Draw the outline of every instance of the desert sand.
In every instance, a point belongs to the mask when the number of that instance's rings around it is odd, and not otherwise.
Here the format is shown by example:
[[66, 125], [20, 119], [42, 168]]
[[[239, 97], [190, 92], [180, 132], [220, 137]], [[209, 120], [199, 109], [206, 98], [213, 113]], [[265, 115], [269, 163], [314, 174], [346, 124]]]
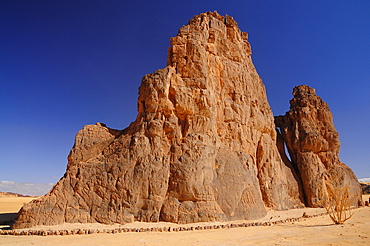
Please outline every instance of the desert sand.
[[17, 213], [22, 206], [27, 203], [37, 198], [38, 197], [0, 197], [0, 214], [5, 213]]
[[[102, 233], [98, 234], [84, 235], [52, 236], [22, 236], [0, 235], [0, 245], [114, 245], [370, 245], [370, 207], [363, 207], [355, 210], [352, 218], [342, 225], [335, 225], [327, 215], [304, 219], [297, 222], [290, 222], [269, 226], [246, 227], [195, 231], [163, 232], [126, 232], [114, 234]], [[274, 221], [289, 218], [301, 217], [304, 211], [309, 215], [313, 215], [322, 213], [324, 209], [318, 209], [306, 208], [286, 211], [270, 211], [267, 216], [257, 221]], [[48, 227], [39, 227], [34, 229], [61, 229], [84, 228], [117, 228], [118, 225], [82, 224], [63, 224], [63, 225]], [[179, 225], [167, 223], [145, 223], [135, 222], [135, 223], [124, 225], [125, 228], [135, 227], [136, 228], [153, 226], [158, 227], [170, 226], [175, 227]], [[216, 223], [199, 223], [190, 226], [218, 224]], [[368, 200], [370, 195], [365, 195], [364, 199]], [[1, 209], [6, 207], [0, 204]]]

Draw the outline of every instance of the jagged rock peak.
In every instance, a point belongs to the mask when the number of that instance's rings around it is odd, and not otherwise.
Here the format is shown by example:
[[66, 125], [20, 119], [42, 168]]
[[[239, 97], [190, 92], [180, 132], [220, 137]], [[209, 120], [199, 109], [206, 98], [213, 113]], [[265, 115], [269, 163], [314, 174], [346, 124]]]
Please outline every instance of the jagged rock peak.
[[307, 85], [302, 85], [294, 87], [292, 95], [293, 94], [294, 98], [290, 101], [290, 105], [291, 109], [295, 107], [306, 107], [321, 108], [326, 110], [330, 110], [326, 102], [324, 102], [321, 98], [316, 95], [316, 90]]
[[[233, 18], [229, 16], [224, 17], [215, 12], [207, 12], [196, 16], [189, 21], [188, 25], [181, 27], [176, 37], [171, 38], [170, 43], [173, 46], [169, 48], [168, 55], [168, 65], [175, 67], [177, 71], [184, 77], [190, 77], [183, 68], [190, 65], [195, 66], [205, 60], [206, 54], [204, 51], [211, 54], [227, 58], [239, 62], [247, 56], [251, 55], [251, 51], [249, 43], [247, 42], [248, 34], [245, 32], [241, 32]], [[201, 69], [199, 75], [202, 75], [201, 72], [206, 70]], [[198, 61], [192, 58], [198, 58], [201, 60]]]

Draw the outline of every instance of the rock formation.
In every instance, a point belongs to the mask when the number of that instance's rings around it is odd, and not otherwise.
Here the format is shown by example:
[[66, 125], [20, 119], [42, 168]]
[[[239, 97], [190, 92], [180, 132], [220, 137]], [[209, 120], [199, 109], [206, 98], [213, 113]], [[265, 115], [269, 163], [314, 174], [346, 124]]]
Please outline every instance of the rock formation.
[[78, 132], [74, 146], [69, 155], [66, 173], [50, 192], [41, 198], [23, 207], [13, 228], [80, 222], [123, 223], [135, 221], [164, 221], [182, 223], [260, 218], [266, 214], [266, 207], [279, 210], [305, 206], [305, 194], [298, 168], [285, 157], [281, 157], [277, 145], [277, 134], [273, 115], [267, 100], [264, 86], [252, 63], [250, 45], [247, 40], [247, 33], [240, 31], [236, 22], [229, 16], [224, 17], [216, 13], [207, 12], [196, 16], [180, 29], [176, 37], [171, 38], [167, 66], [145, 76], [139, 89], [138, 115], [135, 121], [122, 131], [110, 129], [103, 124], [88, 125]]
[[[306, 85], [294, 87], [293, 93], [294, 97], [290, 102], [290, 110], [283, 116], [279, 116], [275, 117], [277, 127], [280, 129], [281, 137], [286, 144], [293, 166], [297, 169], [302, 181], [306, 202], [308, 206], [317, 207], [321, 205], [321, 200], [325, 199], [326, 189], [326, 185], [333, 185], [336, 187], [348, 187], [355, 196], [361, 198], [361, 190], [355, 175], [350, 168], [339, 161], [339, 153], [340, 143], [338, 134], [334, 126], [331, 113], [327, 104], [321, 98], [317, 96], [314, 89]], [[358, 200], [355, 200], [353, 204], [357, 204]]]
[[362, 190], [362, 194], [370, 194], [370, 183], [368, 182], [360, 182], [360, 183]]

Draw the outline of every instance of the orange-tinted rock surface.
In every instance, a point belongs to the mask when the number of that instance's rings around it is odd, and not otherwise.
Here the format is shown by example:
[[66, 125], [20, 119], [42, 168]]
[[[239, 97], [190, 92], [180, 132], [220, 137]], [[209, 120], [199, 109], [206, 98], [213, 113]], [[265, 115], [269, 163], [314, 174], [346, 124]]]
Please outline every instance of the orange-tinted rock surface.
[[304, 195], [298, 169], [287, 159], [283, 161], [277, 146], [277, 134], [273, 115], [267, 100], [264, 86], [251, 60], [251, 50], [247, 38], [247, 33], [241, 32], [232, 17], [207, 12], [196, 16], [180, 29], [177, 36], [171, 39], [167, 67], [145, 76], [139, 89], [138, 116], [129, 127], [121, 131], [111, 129], [100, 123], [86, 126], [77, 134], [74, 146], [69, 155], [67, 170], [64, 176], [48, 194], [22, 208], [14, 228], [78, 222], [124, 223], [134, 221], [164, 221], [180, 223], [262, 218], [266, 213], [266, 206], [275, 209], [287, 209], [304, 206]]
[[335, 187], [347, 187], [351, 190], [351, 194], [355, 195], [358, 199], [354, 201], [356, 205], [361, 198], [361, 188], [353, 171], [339, 160], [339, 153], [340, 143], [338, 134], [334, 126], [331, 113], [327, 104], [321, 98], [317, 96], [315, 90], [306, 85], [294, 87], [293, 93], [294, 97], [290, 102], [290, 110], [283, 116], [276, 116], [276, 125], [280, 128], [281, 136], [286, 144], [292, 163], [297, 169], [302, 182], [307, 206], [319, 207], [326, 194], [326, 185], [331, 184]]

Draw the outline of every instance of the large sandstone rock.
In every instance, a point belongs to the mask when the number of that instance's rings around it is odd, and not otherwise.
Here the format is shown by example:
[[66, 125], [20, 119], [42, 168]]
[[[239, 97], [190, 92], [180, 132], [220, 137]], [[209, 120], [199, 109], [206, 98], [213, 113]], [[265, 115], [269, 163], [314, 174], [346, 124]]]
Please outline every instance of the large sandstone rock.
[[357, 196], [357, 200], [353, 201], [355, 206], [361, 199], [361, 188], [353, 171], [339, 160], [339, 153], [340, 143], [338, 134], [334, 126], [331, 113], [327, 104], [321, 98], [317, 96], [315, 90], [306, 85], [302, 85], [294, 88], [293, 93], [294, 97], [290, 102], [290, 110], [283, 116], [276, 116], [276, 125], [280, 130], [281, 136], [287, 147], [291, 160], [293, 166], [297, 168], [302, 183], [307, 205], [315, 207], [320, 206], [326, 195], [326, 185], [333, 185], [336, 187], [348, 187], [353, 195]]
[[232, 17], [209, 12], [196, 16], [180, 29], [177, 36], [171, 39], [167, 67], [145, 76], [139, 89], [138, 116], [129, 127], [121, 131], [111, 129], [102, 124], [85, 126], [76, 136], [75, 144], [69, 155], [67, 170], [64, 176], [47, 195], [21, 208], [14, 229], [41, 225], [80, 222], [123, 223], [134, 221], [166, 221], [180, 223], [262, 218], [266, 213], [266, 206], [275, 209], [287, 209], [304, 206], [304, 195], [298, 169], [285, 157], [280, 155], [277, 145], [281, 148], [283, 141], [278, 142], [274, 118], [267, 100], [264, 86], [252, 63], [250, 45], [247, 40], [247, 33], [241, 32]]

